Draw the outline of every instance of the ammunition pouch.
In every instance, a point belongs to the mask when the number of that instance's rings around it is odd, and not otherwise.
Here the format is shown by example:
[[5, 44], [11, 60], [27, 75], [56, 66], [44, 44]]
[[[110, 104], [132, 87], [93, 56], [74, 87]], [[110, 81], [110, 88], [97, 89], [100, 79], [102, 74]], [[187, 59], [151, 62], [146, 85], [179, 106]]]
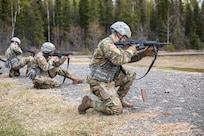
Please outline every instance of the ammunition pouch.
[[10, 69], [11, 68], [11, 64], [10, 61], [7, 60], [5, 63], [5, 67]]
[[31, 79], [34, 79], [36, 76], [36, 71], [32, 68], [31, 68], [28, 73], [28, 77]]
[[95, 79], [99, 81], [108, 83], [109, 82], [113, 81], [114, 77], [115, 77], [116, 73], [118, 73], [120, 69], [120, 66], [117, 66], [112, 63], [109, 61], [102, 66], [100, 66], [96, 65], [92, 66], [90, 73], [90, 76]]
[[34, 78], [38, 75], [42, 75], [40, 68], [36, 67], [38, 68], [31, 68], [28, 73], [28, 77], [31, 79], [36, 79]]
[[11, 68], [15, 65], [20, 61], [18, 58], [14, 58], [10, 60], [7, 60], [5, 63], [5, 67], [10, 68]]

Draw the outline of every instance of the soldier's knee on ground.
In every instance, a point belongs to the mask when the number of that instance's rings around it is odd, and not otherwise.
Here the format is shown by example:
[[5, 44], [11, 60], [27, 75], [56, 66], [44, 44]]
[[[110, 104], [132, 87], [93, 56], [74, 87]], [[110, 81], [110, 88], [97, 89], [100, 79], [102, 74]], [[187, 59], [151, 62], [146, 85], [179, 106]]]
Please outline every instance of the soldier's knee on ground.
[[33, 79], [34, 88], [40, 89], [44, 89], [55, 88], [60, 87], [60, 83], [57, 81], [53, 79], [46, 77], [35, 77], [35, 79]]
[[9, 72], [9, 77], [20, 76], [20, 74], [19, 70], [14, 70], [16, 69], [11, 68]]

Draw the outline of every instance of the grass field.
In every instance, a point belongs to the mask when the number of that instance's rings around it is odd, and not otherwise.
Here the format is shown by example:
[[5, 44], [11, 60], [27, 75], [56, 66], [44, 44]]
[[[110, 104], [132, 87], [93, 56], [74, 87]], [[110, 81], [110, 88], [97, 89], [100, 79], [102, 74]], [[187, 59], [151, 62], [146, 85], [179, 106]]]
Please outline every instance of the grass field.
[[[108, 135], [108, 132], [112, 132], [109, 136], [126, 136], [127, 134], [118, 133], [113, 131], [115, 129], [126, 123], [127, 118], [129, 118], [128, 115], [112, 116], [105, 116], [101, 114], [96, 112], [92, 114], [88, 112], [85, 116], [79, 115], [77, 109], [78, 103], [74, 103], [63, 101], [64, 97], [63, 95], [53, 95], [49, 92], [61, 92], [57, 89], [53, 89], [39, 90], [28, 88], [21, 82], [15, 79], [8, 78], [7, 76], [1, 76], [0, 81], [0, 136], [37, 136], [41, 135], [45, 136], [99, 136]], [[164, 57], [158, 57], [155, 63], [154, 68], [169, 70], [181, 70], [193, 72], [204, 72], [204, 56], [181, 56], [177, 57], [171, 56]], [[172, 130], [177, 130], [181, 129], [181, 131], [188, 130], [188, 126], [185, 124], [171, 124], [166, 126], [165, 130], [164, 126], [155, 126], [158, 132], [158, 135], [164, 134], [171, 135]], [[138, 62], [127, 65], [133, 66], [142, 67], [148, 67], [150, 64], [153, 58], [146, 57], [142, 60]], [[77, 58], [73, 56], [70, 63], [87, 63], [91, 60], [88, 58]], [[160, 115], [149, 113], [138, 113], [133, 116], [137, 117], [149, 118], [153, 118]], [[138, 132], [143, 136], [146, 136], [142, 132]], [[95, 111], [91, 111], [92, 113]]]

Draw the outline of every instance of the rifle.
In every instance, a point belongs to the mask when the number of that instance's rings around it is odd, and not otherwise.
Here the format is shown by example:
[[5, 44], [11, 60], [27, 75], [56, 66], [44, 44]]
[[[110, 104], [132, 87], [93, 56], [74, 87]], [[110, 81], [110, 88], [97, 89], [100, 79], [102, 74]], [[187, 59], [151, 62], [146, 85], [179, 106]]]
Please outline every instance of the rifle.
[[158, 41], [147, 41], [141, 42], [143, 41], [139, 41], [131, 40], [133, 41], [125, 42], [120, 43], [122, 42], [118, 42], [114, 43], [118, 49], [120, 46], [120, 48], [126, 45], [131, 46], [138, 44], [140, 45], [136, 47], [138, 51], [146, 48], [147, 47], [153, 47], [153, 49], [156, 53], [159, 49], [159, 47], [161, 47], [165, 45], [169, 45], [169, 43], [161, 43]]
[[[165, 45], [169, 45], [171, 43], [161, 43], [157, 40], [158, 41], [144, 41], [144, 42], [132, 40], [133, 41], [125, 42], [118, 42], [114, 43], [118, 49], [119, 48], [120, 48], [127, 45], [129, 46], [133, 46], [134, 45], [139, 44], [139, 46], [136, 46], [136, 47], [138, 51], [146, 48], [146, 47], [150, 48], [148, 47], [153, 47], [154, 52], [158, 53], [156, 52], [160, 49], [158, 48], [161, 47]], [[148, 74], [152, 67], [157, 57], [157, 53], [154, 57], [154, 58], [147, 71], [143, 76], [135, 80], [138, 80], [144, 77]]]
[[6, 62], [6, 60], [3, 60], [1, 57], [0, 59], [1, 61]]
[[74, 54], [70, 52], [59, 53], [55, 52], [52, 54], [43, 54], [46, 59], [50, 56], [56, 56], [60, 58], [63, 56], [66, 56]]
[[33, 57], [35, 56], [35, 52], [31, 50], [27, 49], [21, 47], [21, 49], [23, 52], [27, 52], [31, 53]]
[[73, 55], [74, 54], [70, 52], [58, 53], [55, 52], [55, 53], [50, 56], [56, 56], [60, 58], [63, 56]]

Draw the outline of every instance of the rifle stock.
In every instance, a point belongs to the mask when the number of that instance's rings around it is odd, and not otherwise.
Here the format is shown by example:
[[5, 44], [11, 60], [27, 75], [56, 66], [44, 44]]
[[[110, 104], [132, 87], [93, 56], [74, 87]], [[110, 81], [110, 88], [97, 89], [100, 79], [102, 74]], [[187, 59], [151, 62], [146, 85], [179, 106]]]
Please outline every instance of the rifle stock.
[[6, 62], [6, 60], [3, 60], [1, 57], [0, 59], [2, 62]]

